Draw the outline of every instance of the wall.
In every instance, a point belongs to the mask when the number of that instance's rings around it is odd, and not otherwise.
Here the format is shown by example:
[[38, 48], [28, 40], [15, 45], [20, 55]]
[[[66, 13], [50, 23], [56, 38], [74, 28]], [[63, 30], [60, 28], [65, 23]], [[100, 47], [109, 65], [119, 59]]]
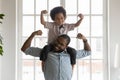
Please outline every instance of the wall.
[[1, 72], [0, 70], [1, 74], [1, 78], [0, 80], [15, 80], [15, 68], [16, 52], [15, 48], [16, 46], [16, 36], [15, 38], [16, 34], [16, 22], [15, 24], [16, 20], [16, 8], [15, 10], [16, 5], [15, 7], [16, 0], [0, 0], [2, 1], [1, 5], [2, 7], [2, 11], [5, 15], [2, 26], [2, 35], [4, 39], [3, 41], [4, 45], [3, 48], [4, 46], [4, 53], [2, 57], [1, 58], [2, 64], [0, 65], [1, 67]]
[[[1, 60], [1, 55], [0, 58], [0, 80], [1, 80], [1, 63], [2, 65]], [[0, 23], [0, 33], [1, 35], [1, 30], [2, 26]], [[1, 11], [1, 0], [0, 1], [0, 13]]]
[[119, 10], [120, 6], [120, 0], [110, 0], [110, 4], [108, 5], [110, 5], [109, 12], [110, 12], [109, 17], [110, 21], [109, 19], [110, 33], [110, 56], [111, 54], [110, 60], [111, 64], [110, 68], [111, 72], [111, 80], [120, 80], [120, 79], [117, 79], [118, 75], [120, 78], [120, 72], [116, 69], [114, 67], [114, 59], [115, 49], [115, 45], [118, 43], [120, 46], [120, 8]]

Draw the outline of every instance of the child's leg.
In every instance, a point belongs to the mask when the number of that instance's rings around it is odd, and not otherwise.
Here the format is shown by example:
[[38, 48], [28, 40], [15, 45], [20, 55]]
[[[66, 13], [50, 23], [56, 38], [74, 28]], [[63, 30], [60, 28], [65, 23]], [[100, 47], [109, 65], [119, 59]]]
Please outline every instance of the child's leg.
[[67, 50], [68, 54], [70, 54], [70, 58], [71, 62], [72, 65], [76, 64], [76, 50], [70, 47], [68, 47]]
[[43, 60], [41, 63], [42, 67], [41, 65], [42, 69], [43, 73], [44, 71], [44, 64], [45, 64]]
[[74, 68], [75, 64], [72, 65], [72, 70], [74, 70]]
[[73, 64], [72, 67], [72, 75], [73, 75], [75, 64]]
[[51, 51], [51, 46], [50, 45], [46, 45], [46, 47], [45, 45], [40, 54], [40, 60], [45, 61], [47, 58], [48, 53]]

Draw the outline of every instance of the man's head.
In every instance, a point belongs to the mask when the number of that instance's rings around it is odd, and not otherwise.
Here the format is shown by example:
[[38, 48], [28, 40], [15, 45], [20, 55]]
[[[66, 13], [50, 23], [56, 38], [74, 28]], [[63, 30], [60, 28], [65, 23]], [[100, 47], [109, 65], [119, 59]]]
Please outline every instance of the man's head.
[[65, 50], [70, 42], [70, 37], [68, 35], [64, 34], [59, 36], [58, 37], [54, 42], [53, 44], [54, 48], [54, 51], [60, 52]]
[[50, 13], [51, 19], [57, 23], [58, 25], [62, 25], [64, 22], [66, 18], [66, 13], [65, 9], [61, 6], [60, 6], [53, 8]]

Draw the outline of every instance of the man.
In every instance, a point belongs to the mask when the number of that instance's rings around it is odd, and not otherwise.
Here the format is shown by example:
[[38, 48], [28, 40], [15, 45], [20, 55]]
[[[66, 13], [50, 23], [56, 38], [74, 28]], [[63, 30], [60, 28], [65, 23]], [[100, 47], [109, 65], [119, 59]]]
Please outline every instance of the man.
[[[54, 42], [52, 46], [53, 46], [52, 49], [54, 49], [50, 52], [49, 53], [45, 62], [44, 63], [43, 71], [44, 73], [45, 80], [71, 80], [72, 76], [72, 68], [70, 60], [70, 56], [67, 52], [66, 49], [70, 41], [70, 37], [64, 34], [59, 36], [58, 37]], [[39, 57], [40, 56], [40, 52], [42, 49], [35, 47], [29, 47], [31, 46], [31, 42], [35, 35], [42, 35], [42, 31], [40, 30], [33, 32], [30, 36], [25, 42], [21, 49], [26, 55], [30, 55], [35, 57]], [[81, 34], [80, 32], [77, 36], [78, 39], [82, 39], [84, 44], [84, 49], [82, 50], [77, 50], [76, 53], [76, 58], [79, 58], [77, 59], [85, 57], [91, 54], [91, 49], [88, 43], [86, 38]]]

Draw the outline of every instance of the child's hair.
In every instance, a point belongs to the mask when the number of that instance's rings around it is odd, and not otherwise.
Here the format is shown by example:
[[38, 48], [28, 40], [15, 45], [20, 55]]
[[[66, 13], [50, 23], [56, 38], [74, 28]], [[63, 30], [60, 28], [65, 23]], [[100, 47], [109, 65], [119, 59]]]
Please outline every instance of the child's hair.
[[54, 22], [55, 18], [55, 15], [59, 13], [63, 13], [64, 17], [66, 17], [66, 11], [62, 6], [58, 6], [58, 7], [53, 8], [50, 13], [51, 18]]

